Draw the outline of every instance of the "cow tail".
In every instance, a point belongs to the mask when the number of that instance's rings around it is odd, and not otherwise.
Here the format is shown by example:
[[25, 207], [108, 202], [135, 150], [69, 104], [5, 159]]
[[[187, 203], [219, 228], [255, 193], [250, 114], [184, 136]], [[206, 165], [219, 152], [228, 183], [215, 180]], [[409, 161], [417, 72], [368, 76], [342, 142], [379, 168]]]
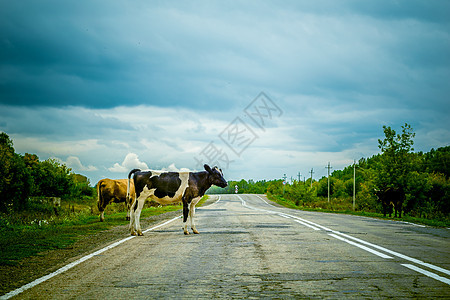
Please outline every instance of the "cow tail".
[[127, 188], [127, 192], [126, 199], [127, 203], [129, 203], [131, 207], [132, 202], [131, 204], [131, 202], [130, 193], [130, 179], [133, 173], [135, 173], [141, 171], [140, 169], [134, 169], [130, 171], [128, 175]]
[[104, 181], [100, 180], [97, 185], [98, 202], [98, 208], [101, 213], [102, 209], [102, 205], [103, 201], [102, 202], [102, 197], [100, 189], [101, 189], [101, 185], [103, 182]]

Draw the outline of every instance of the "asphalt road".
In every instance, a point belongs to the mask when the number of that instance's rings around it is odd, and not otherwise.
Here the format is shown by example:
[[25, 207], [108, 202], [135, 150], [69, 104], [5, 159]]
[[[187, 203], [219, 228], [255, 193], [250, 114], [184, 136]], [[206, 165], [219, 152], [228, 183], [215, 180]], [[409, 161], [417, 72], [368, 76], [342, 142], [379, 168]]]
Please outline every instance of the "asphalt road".
[[269, 205], [264, 196], [250, 195], [222, 195], [219, 201], [206, 207], [197, 209], [196, 222], [200, 234], [185, 236], [182, 231], [180, 217], [145, 233], [145, 237], [135, 237], [122, 242], [111, 249], [103, 250], [64, 272], [20, 293], [16, 297], [34, 299], [134, 299], [179, 298], [346, 298], [450, 298], [450, 230], [425, 227], [400, 222], [337, 214], [298, 211]]

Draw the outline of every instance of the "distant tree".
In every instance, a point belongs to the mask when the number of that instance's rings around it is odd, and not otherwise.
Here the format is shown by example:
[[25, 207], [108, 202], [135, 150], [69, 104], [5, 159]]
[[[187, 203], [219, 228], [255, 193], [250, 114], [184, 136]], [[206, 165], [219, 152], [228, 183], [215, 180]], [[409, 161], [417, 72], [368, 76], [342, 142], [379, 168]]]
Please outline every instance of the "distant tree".
[[424, 168], [427, 172], [432, 173], [439, 173], [444, 174], [447, 178], [450, 177], [450, 145], [445, 147], [441, 147], [437, 149], [432, 149], [427, 153], [423, 154], [424, 164]]
[[32, 182], [30, 188], [30, 192], [32, 196], [38, 195], [40, 194], [39, 187], [39, 181], [41, 177], [40, 172], [40, 163], [38, 155], [26, 153], [23, 158], [26, 167], [32, 178]]
[[71, 196], [75, 198], [82, 198], [85, 196], [90, 197], [95, 195], [96, 193], [96, 189], [95, 189], [90, 186], [90, 182], [88, 178], [85, 176], [80, 174], [76, 174], [72, 173], [74, 174], [70, 174], [70, 178], [71, 178], [73, 182], [72, 187]]
[[414, 143], [413, 139], [415, 135], [412, 128], [409, 124], [405, 123], [402, 127], [402, 134], [397, 134], [390, 126], [382, 126], [385, 136], [384, 140], [378, 139], [378, 146], [382, 152], [378, 166], [379, 172], [377, 183], [380, 188], [394, 187], [397, 188], [405, 188], [407, 183], [407, 177], [412, 167], [412, 161], [413, 157], [411, 153], [414, 149], [412, 147]]
[[70, 176], [72, 170], [63, 164], [61, 164], [55, 159], [50, 158], [40, 163], [40, 177], [38, 180], [40, 195], [38, 196], [59, 197], [70, 196], [73, 191], [75, 183]]

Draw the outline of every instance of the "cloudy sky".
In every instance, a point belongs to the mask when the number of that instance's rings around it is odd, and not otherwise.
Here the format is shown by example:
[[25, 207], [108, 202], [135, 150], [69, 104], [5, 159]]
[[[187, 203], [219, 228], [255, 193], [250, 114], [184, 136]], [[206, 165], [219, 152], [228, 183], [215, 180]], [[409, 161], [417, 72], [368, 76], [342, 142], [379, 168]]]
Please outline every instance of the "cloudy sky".
[[299, 172], [307, 178], [312, 167], [316, 179], [325, 175], [328, 161], [334, 169], [341, 169], [358, 159], [379, 153], [377, 140], [383, 137], [382, 126], [387, 125], [399, 131], [405, 122], [411, 124], [416, 133], [415, 151], [425, 151], [450, 144], [450, 1], [110, 1], [18, 1], [0, 0], [0, 129], [12, 137], [17, 153], [36, 153], [41, 159], [56, 158], [95, 183], [102, 178], [125, 178], [131, 168], [200, 170], [203, 163], [220, 164], [228, 180], [281, 178], [284, 173], [295, 178]]

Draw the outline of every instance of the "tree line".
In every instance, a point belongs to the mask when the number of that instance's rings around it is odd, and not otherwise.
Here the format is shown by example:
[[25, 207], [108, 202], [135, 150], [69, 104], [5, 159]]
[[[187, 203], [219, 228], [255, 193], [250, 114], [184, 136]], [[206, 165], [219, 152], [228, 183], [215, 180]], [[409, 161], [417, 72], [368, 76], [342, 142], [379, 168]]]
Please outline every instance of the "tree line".
[[13, 142], [6, 133], [0, 132], [0, 212], [6, 213], [22, 211], [27, 209], [31, 205], [30, 198], [36, 197], [80, 198], [93, 195], [94, 190], [90, 185], [88, 178], [82, 175], [73, 173], [71, 169], [52, 158], [42, 161], [40, 161], [37, 155], [27, 153], [23, 155], [16, 153], [13, 146]]
[[362, 158], [354, 164], [348, 166], [341, 170], [334, 170], [330, 176], [330, 202], [328, 202], [328, 179], [325, 175], [319, 180], [294, 181], [283, 186], [283, 179], [255, 181], [251, 180], [231, 181], [226, 189], [214, 188], [210, 189], [208, 193], [235, 193], [235, 186], [238, 185], [238, 193], [266, 193], [271, 196], [281, 198], [289, 202], [292, 206], [341, 210], [353, 210], [353, 176], [355, 171], [355, 209], [360, 211], [375, 212], [382, 212], [381, 203], [375, 195], [375, 191], [390, 188], [401, 188], [405, 194], [405, 200], [403, 204], [403, 211], [410, 216], [434, 219], [448, 219], [450, 211], [450, 181], [449, 177], [450, 157], [450, 146], [441, 147], [437, 149], [432, 149], [428, 152], [414, 152], [413, 144], [415, 135], [410, 125], [405, 124], [399, 134], [389, 126], [383, 126], [384, 139], [378, 140], [378, 146], [382, 152], [369, 158]]

